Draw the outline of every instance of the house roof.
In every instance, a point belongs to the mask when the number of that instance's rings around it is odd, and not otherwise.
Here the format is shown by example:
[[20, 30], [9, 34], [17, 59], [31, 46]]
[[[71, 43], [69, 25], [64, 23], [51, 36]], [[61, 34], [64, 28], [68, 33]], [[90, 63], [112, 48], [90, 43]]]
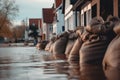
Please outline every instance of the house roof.
[[40, 18], [30, 18], [29, 21], [29, 26], [35, 24], [38, 28], [38, 26], [42, 27], [42, 19]]
[[48, 23], [52, 23], [54, 19], [54, 11], [53, 13], [54, 9], [52, 8], [44, 8], [42, 9], [43, 15], [43, 22]]
[[55, 2], [56, 8], [57, 8], [61, 5], [62, 1], [63, 0], [55, 0]]

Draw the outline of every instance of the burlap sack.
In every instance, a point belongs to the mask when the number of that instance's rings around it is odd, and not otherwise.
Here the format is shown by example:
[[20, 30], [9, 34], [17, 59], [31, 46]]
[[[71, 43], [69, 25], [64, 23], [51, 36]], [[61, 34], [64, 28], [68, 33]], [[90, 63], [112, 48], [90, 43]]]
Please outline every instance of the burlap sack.
[[68, 58], [69, 55], [71, 50], [72, 49], [75, 42], [75, 40], [68, 40], [68, 41], [65, 52], [66, 57]]
[[82, 41], [80, 37], [78, 37], [73, 46], [72, 51], [71, 49], [70, 54], [68, 58], [68, 61], [79, 61], [79, 51], [83, 42]]
[[44, 50], [48, 42], [49, 41], [42, 41], [40, 42], [35, 46], [40, 50]]
[[50, 47], [49, 52], [52, 53], [53, 53], [53, 48], [54, 42], [53, 42]]
[[81, 68], [80, 66], [80, 74], [81, 72], [80, 76], [80, 80], [106, 80], [106, 78], [104, 74], [104, 72], [102, 68], [102, 66], [90, 65], [84, 65], [83, 67], [83, 64]]
[[109, 67], [111, 67], [120, 68], [120, 30], [119, 32], [120, 28], [120, 21], [119, 24], [117, 24], [114, 28], [115, 33], [116, 31], [117, 36], [113, 39], [109, 45], [105, 54], [105, 56], [103, 60], [103, 66], [104, 68]]
[[49, 51], [51, 46], [53, 43], [51, 40], [46, 46], [45, 49], [47, 51]]
[[111, 40], [115, 37], [114, 33], [112, 29], [113, 27], [111, 22], [105, 22], [100, 18], [93, 18], [89, 26], [86, 27], [86, 32], [85, 30], [82, 36], [82, 40], [84, 41], [82, 46], [80, 50], [80, 64], [101, 64], [102, 66], [102, 61], [107, 48]]
[[120, 64], [120, 57], [119, 59], [120, 55], [120, 19], [118, 17], [114, 17], [109, 20], [111, 21], [115, 24], [114, 25], [113, 29], [114, 31], [117, 35], [110, 43], [105, 54], [105, 56], [103, 60], [103, 68], [110, 67], [116, 67], [120, 68], [119, 66], [120, 66], [119, 62]]
[[53, 43], [55, 42], [56, 38], [57, 37], [52, 37], [50, 41], [48, 43], [45, 48], [46, 51], [51, 51], [50, 48], [51, 48]]
[[78, 36], [75, 32], [71, 32], [70, 34], [69, 32], [69, 36], [66, 48], [65, 53], [66, 57], [68, 58], [69, 55], [71, 50], [72, 49], [75, 42], [78, 37]]
[[104, 35], [100, 36], [93, 34], [94, 35], [89, 35], [90, 38], [84, 42], [82, 46], [81, 45], [80, 54], [80, 64], [102, 64], [102, 62], [105, 52], [107, 48], [108, 44], [106, 36], [102, 36]]
[[120, 33], [120, 22], [118, 22], [113, 29], [116, 34], [119, 35]]
[[[59, 59], [65, 58], [65, 51], [68, 40], [68, 33], [66, 32], [64, 33], [63, 34], [59, 36], [58, 40], [56, 40], [53, 46], [53, 53], [54, 57]], [[62, 58], [60, 58], [60, 57], [61, 57]]]
[[114, 68], [110, 67], [105, 70], [104, 71], [106, 78], [106, 80], [120, 80], [120, 70], [118, 68]]
[[79, 26], [78, 28], [77, 26], [76, 33], [78, 36], [78, 37], [73, 46], [70, 52], [68, 59], [69, 62], [74, 61], [79, 61], [79, 51], [83, 42], [82, 43], [81, 35], [82, 35], [84, 31], [84, 27], [80, 26], [82, 27]]
[[103, 30], [102, 26], [104, 23], [104, 19], [103, 21], [102, 17], [96, 17], [91, 20], [89, 25], [87, 27], [86, 25], [86, 30], [92, 33], [98, 34], [103, 33], [104, 28]]

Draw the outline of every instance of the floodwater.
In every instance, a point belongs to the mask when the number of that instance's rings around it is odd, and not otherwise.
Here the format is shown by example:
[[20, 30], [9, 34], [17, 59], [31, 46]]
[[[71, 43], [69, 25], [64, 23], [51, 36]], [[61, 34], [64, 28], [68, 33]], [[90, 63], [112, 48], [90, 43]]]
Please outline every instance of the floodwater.
[[56, 60], [51, 57], [51, 53], [49, 53], [45, 51], [40, 51], [38, 50], [34, 47], [8, 47], [4, 48], [0, 48], [0, 80], [120, 80], [120, 71], [115, 69], [111, 69], [111, 68], [107, 70], [103, 71], [102, 67], [96, 66], [87, 66], [89, 65], [82, 66], [80, 69], [78, 62], [69, 62], [69, 63], [65, 60]]

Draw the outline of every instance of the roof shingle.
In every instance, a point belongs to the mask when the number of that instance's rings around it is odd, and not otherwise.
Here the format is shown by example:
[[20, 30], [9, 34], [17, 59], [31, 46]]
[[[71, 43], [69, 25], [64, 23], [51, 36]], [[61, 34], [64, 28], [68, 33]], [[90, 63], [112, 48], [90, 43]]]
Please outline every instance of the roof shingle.
[[[38, 18], [30, 18], [29, 21], [29, 26], [33, 24], [34, 23], [38, 28], [39, 23], [40, 25], [41, 28], [42, 26], [42, 19]], [[40, 21], [41, 22], [39, 22], [39, 21]]]
[[52, 23], [54, 19], [54, 9], [52, 8], [43, 8], [43, 22], [48, 23]]

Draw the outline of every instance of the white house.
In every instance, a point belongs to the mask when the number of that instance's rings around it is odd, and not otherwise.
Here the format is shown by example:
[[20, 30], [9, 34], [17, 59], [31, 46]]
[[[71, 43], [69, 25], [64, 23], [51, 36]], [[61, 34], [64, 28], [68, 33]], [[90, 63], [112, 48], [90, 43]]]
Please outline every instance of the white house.
[[43, 22], [42, 27], [43, 25], [42, 30], [43, 36], [43, 40], [47, 40], [51, 39], [53, 31], [52, 27], [54, 26], [51, 24], [47, 24]]
[[53, 32], [53, 27], [54, 13], [53, 14], [54, 9], [52, 8], [43, 8], [43, 28], [42, 26], [43, 29], [44, 39], [47, 40], [51, 39]]
[[55, 13], [53, 25], [53, 33], [57, 33], [55, 34], [58, 35], [62, 33], [62, 31], [63, 33], [65, 29], [64, 24], [65, 24], [64, 21], [64, 14], [62, 14], [62, 4], [57, 8], [55, 9]]
[[64, 7], [63, 11], [64, 10], [63, 12], [65, 17], [65, 31], [69, 30], [73, 30], [76, 29], [77, 26], [79, 26], [79, 12], [75, 11], [72, 10], [73, 5], [75, 1], [78, 1], [76, 0], [63, 0], [63, 5], [64, 3], [63, 9]]

